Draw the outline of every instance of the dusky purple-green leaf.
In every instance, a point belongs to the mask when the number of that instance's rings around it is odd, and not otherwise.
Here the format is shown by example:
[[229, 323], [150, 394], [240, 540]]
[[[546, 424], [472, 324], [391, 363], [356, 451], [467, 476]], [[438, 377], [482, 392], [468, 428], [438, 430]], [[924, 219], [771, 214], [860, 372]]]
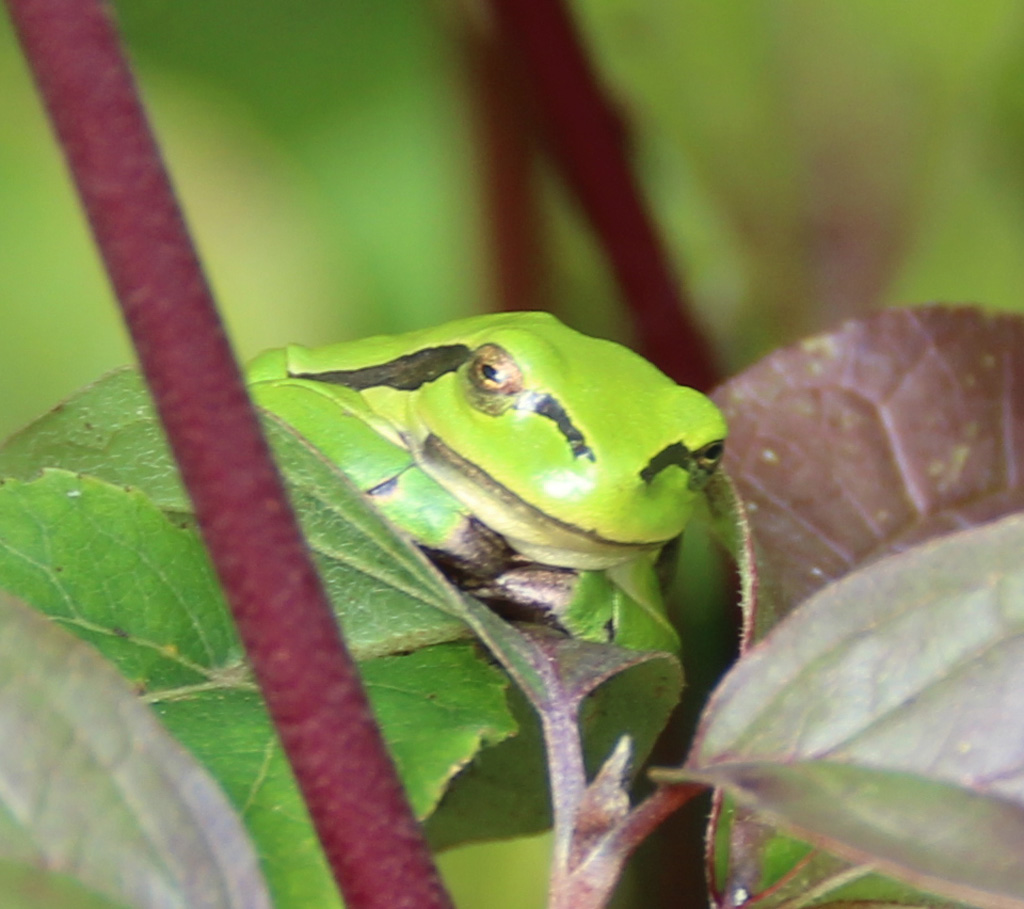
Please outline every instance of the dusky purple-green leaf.
[[[728, 468], [748, 505], [756, 567], [749, 577], [756, 600], [753, 610], [745, 611], [745, 646], [759, 639], [807, 595], [859, 565], [959, 526], [969, 526], [1021, 507], [1021, 321], [1016, 317], [992, 317], [965, 307], [926, 307], [914, 310], [886, 312], [774, 354], [725, 385], [716, 396], [730, 418]], [[733, 832], [735, 863], [717, 883], [744, 889], [762, 842], [765, 875], [781, 874], [784, 836], [761, 835], [766, 828], [745, 829], [749, 821], [738, 819]], [[793, 873], [804, 876], [806, 863]]]
[[110, 899], [84, 887], [70, 875], [49, 871], [32, 864], [0, 861], [0, 903], [7, 909], [133, 909], [123, 902]]
[[[815, 594], [740, 660], [712, 697], [683, 775], [726, 786], [740, 799], [797, 828], [810, 841], [864, 861], [878, 861], [891, 874], [949, 897], [998, 906], [1024, 900], [1024, 878], [992, 877], [992, 894], [981, 886], [994, 867], [1017, 867], [1017, 840], [1007, 834], [1018, 815], [1024, 837], [1024, 566], [1024, 514], [1010, 517], [939, 538], [874, 562]], [[970, 834], [934, 842], [922, 853], [921, 829], [957, 830], [969, 808]], [[917, 800], [893, 794], [901, 812], [882, 812], [879, 791], [901, 790], [925, 793]], [[794, 800], [800, 773], [808, 772], [807, 790], [821, 793], [820, 805]], [[815, 776], [823, 772], [843, 787], [841, 799]], [[842, 773], [861, 774], [872, 785], [846, 785]], [[892, 844], [903, 817], [906, 849]], [[757, 778], [752, 795], [740, 780]]]
[[1024, 808], [1017, 802], [979, 794], [967, 788], [912, 774], [832, 761], [812, 761], [790, 763], [732, 762], [715, 765], [690, 777], [730, 790], [743, 803], [857, 864], [893, 875], [915, 887], [987, 909], [1020, 909], [1024, 904], [1024, 867], [1019, 858], [1019, 845], [1024, 839]]
[[118, 673], [94, 649], [5, 594], [0, 597], [0, 812], [0, 855], [7, 861], [32, 862], [70, 875], [94, 891], [136, 907], [270, 907], [270, 901], [258, 869], [258, 859], [242, 825], [214, 780], [165, 730]]

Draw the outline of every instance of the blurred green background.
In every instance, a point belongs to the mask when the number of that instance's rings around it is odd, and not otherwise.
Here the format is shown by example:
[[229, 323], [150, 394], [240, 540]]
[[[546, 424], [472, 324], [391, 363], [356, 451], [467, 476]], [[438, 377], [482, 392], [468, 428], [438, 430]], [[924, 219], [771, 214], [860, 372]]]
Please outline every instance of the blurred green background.
[[[679, 269], [683, 270], [724, 372], [734, 372], [771, 348], [877, 306], [965, 300], [1000, 309], [1019, 309], [1024, 268], [1024, 5], [1006, 0], [857, 0], [590, 0], [575, 4], [588, 43], [627, 124], [637, 167]], [[471, 0], [121, 0], [116, 5], [167, 158], [241, 356], [290, 341], [315, 343], [430, 324], [494, 305], [476, 79], [469, 38], [490, 27], [485, 7]], [[0, 438], [103, 372], [131, 358], [83, 222], [7, 22], [0, 19]], [[549, 299], [581, 329], [629, 337], [614, 291], [584, 225], [548, 170], [539, 170]], [[542, 906], [545, 839], [522, 844], [463, 849], [444, 859], [461, 908]]]

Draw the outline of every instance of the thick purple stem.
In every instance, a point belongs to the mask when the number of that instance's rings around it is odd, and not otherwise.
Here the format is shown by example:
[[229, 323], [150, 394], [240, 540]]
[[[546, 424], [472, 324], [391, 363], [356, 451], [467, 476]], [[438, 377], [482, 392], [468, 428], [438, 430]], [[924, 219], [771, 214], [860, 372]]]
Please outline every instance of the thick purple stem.
[[354, 666], [342, 644], [328, 604], [269, 456], [146, 120], [113, 24], [100, 0], [7, 0], [9, 10], [53, 121], [195, 508], [198, 521], [232, 608], [249, 657], [349, 908], [450, 907], [372, 716]]
[[675, 380], [705, 389], [719, 377], [699, 331], [687, 314], [689, 310], [680, 283], [673, 274], [653, 220], [644, 203], [626, 157], [620, 127], [580, 43], [564, 0], [491, 0], [501, 26], [522, 57], [536, 97], [536, 102], [564, 177], [575, 192], [602, 245], [624, 296], [635, 316], [640, 350]]

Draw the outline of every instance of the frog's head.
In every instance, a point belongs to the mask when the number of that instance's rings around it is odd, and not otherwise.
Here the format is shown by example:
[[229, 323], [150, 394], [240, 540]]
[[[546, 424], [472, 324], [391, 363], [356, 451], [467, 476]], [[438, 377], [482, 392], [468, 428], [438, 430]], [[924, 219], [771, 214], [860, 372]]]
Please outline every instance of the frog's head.
[[406, 398], [405, 422], [410, 443], [421, 466], [523, 554], [538, 561], [578, 568], [602, 568], [635, 558], [638, 552], [659, 547], [682, 532], [700, 492], [722, 457], [726, 427], [720, 411], [705, 395], [674, 383], [646, 360], [618, 344], [576, 333], [547, 313], [515, 313], [458, 322], [458, 344], [449, 367]]

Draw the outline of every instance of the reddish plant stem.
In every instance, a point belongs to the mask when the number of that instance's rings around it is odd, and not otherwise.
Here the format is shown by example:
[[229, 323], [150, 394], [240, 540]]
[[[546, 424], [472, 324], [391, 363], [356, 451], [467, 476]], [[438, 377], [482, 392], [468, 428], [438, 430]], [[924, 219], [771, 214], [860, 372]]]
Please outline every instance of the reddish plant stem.
[[450, 907], [372, 716], [354, 666], [342, 644], [330, 608], [272, 464], [145, 117], [113, 23], [99, 0], [7, 0], [9, 10], [60, 140], [195, 509], [197, 517], [267, 703], [349, 908]]
[[708, 789], [704, 784], [692, 783], [682, 783], [660, 786], [642, 802], [634, 808], [617, 833], [618, 847], [628, 854], [635, 850], [658, 826], [692, 799]]
[[[624, 864], [640, 844], [652, 834], [657, 827], [705, 788], [702, 784], [679, 784], [660, 787], [616, 825], [596, 848], [599, 854], [592, 854], [574, 868], [566, 879], [558, 880], [553, 876], [551, 906], [568, 909], [597, 909], [606, 905], [619, 878]], [[680, 891], [673, 893], [675, 906], [679, 903]]]
[[582, 47], [564, 0], [491, 0], [501, 28], [524, 61], [538, 109], [563, 176], [576, 194], [602, 245], [624, 297], [635, 315], [640, 351], [676, 380], [701, 388], [711, 387], [719, 376], [697, 328], [687, 314], [689, 305], [675, 276], [627, 160], [620, 127]]
[[545, 248], [536, 169], [536, 150], [534, 122], [525, 93], [521, 69], [503, 35], [470, 21], [464, 28], [466, 53], [473, 99], [474, 124], [479, 152], [484, 219], [488, 227], [486, 237], [491, 267], [489, 271], [497, 308], [504, 311], [547, 309]]

